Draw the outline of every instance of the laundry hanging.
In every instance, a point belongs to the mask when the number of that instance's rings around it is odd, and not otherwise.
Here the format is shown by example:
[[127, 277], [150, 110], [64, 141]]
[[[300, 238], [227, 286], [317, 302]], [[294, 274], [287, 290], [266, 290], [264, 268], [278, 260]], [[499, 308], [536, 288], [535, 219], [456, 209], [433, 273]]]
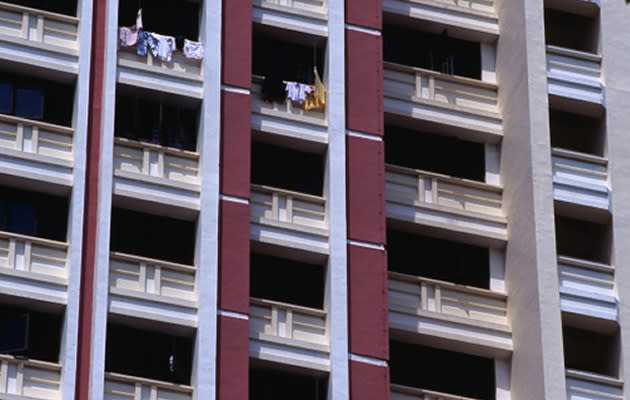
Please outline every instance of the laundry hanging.
[[316, 110], [320, 109], [325, 108], [326, 100], [326, 89], [318, 73], [317, 67], [314, 67], [314, 75], [315, 79], [314, 88], [311, 92], [306, 95], [306, 99], [304, 105], [305, 110]]
[[143, 28], [142, 13], [142, 8], [140, 8], [137, 13], [136, 24], [130, 27], [119, 27], [119, 35], [118, 48], [125, 47], [131, 47], [137, 44], [138, 39], [139, 35]]

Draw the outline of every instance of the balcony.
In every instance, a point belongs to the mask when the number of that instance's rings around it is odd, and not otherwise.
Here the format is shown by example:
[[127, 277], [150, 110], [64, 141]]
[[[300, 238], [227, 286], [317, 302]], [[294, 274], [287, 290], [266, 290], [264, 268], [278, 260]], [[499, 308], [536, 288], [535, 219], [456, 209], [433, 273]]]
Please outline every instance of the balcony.
[[330, 369], [328, 339], [326, 329], [326, 312], [322, 310], [274, 301], [255, 298], [250, 299], [250, 355], [255, 358], [280, 362], [290, 361], [294, 365], [326, 371]]
[[505, 355], [512, 351], [511, 331], [508, 325], [507, 314], [507, 295], [483, 289], [389, 271], [388, 283], [389, 291], [389, 322], [392, 329], [434, 336], [441, 336], [448, 340], [457, 340], [477, 346], [481, 352], [494, 356], [498, 354]]
[[28, 177], [50, 183], [54, 183], [66, 186], [71, 186], [73, 181], [73, 128], [37, 121], [22, 118], [4, 114], [0, 114], [0, 167], [5, 173], [22, 177]]
[[328, 254], [328, 224], [326, 214], [326, 201], [323, 197], [276, 188], [262, 185], [252, 184], [251, 189], [251, 239], [258, 241], [325, 254]]
[[484, 183], [442, 175], [424, 171], [391, 165], [386, 165], [386, 180], [387, 218], [413, 224], [421, 224], [473, 236], [485, 243], [504, 243], [507, 239], [507, 223], [502, 211], [502, 188]]
[[385, 112], [409, 118], [424, 120], [434, 123], [447, 125], [461, 129], [490, 143], [498, 143], [502, 136], [502, 124], [498, 100], [498, 86], [494, 84], [474, 79], [446, 74], [426, 69], [388, 62], [384, 62], [384, 84]]
[[151, 400], [155, 399], [174, 400], [193, 400], [193, 388], [190, 386], [158, 381], [144, 378], [136, 377], [110, 372], [105, 372], [105, 394], [104, 398], [107, 400], [121, 399], [122, 398], [134, 400]]
[[560, 301], [562, 311], [613, 321], [617, 321], [618, 307], [614, 289], [614, 276], [615, 268], [609, 265], [565, 256], [558, 256], [558, 265]]
[[78, 25], [78, 18], [12, 4], [0, 2], [0, 58], [10, 61], [16, 61], [28, 65], [34, 65], [45, 68], [49, 68], [69, 73], [76, 74], [78, 70], [79, 42]]
[[391, 384], [391, 400], [477, 400], [471, 398], [422, 389], [401, 385], [395, 384]]
[[607, 376], [571, 369], [566, 369], [567, 400], [574, 400], [588, 399], [595, 400], [623, 400], [623, 381], [619, 379]]
[[552, 168], [555, 200], [575, 205], [588, 207], [608, 212], [611, 206], [610, 201], [610, 192], [608, 188], [608, 179], [607, 170], [608, 162], [607, 158], [558, 148], [552, 148]]
[[186, 265], [116, 252], [111, 252], [110, 257], [110, 311], [135, 316], [143, 313], [153, 319], [170, 322], [174, 319], [183, 324], [196, 326], [196, 317], [197, 299], [195, 287], [195, 281], [196, 267]]
[[427, 21], [433, 21], [450, 27], [463, 28], [472, 31], [468, 34], [481, 39], [490, 40], [497, 37], [499, 33], [498, 20], [493, 0], [383, 0], [383, 8], [384, 12]]
[[253, 22], [301, 32], [323, 36], [328, 36], [328, 8], [327, 4], [328, 0], [253, 0]]
[[65, 304], [67, 297], [66, 291], [67, 285], [67, 258], [68, 244], [46, 239], [0, 231], [0, 292], [46, 301]]
[[61, 398], [61, 367], [59, 364], [41, 361], [31, 360], [22, 360], [16, 359], [10, 356], [0, 354], [0, 397], [8, 399], [57, 399]]
[[295, 107], [288, 98], [284, 103], [264, 101], [262, 93], [262, 85], [264, 81], [264, 77], [258, 75], [254, 75], [252, 85], [252, 94], [251, 98], [252, 108], [252, 129], [259, 131], [282, 135], [304, 140], [309, 140], [325, 144], [328, 142], [327, 125], [328, 125], [326, 111], [324, 110], [316, 110], [306, 111], [300, 107]]
[[605, 95], [601, 75], [601, 65], [602, 57], [592, 53], [550, 45], [547, 45], [547, 66], [548, 88], [549, 95], [591, 105], [604, 106]]
[[146, 56], [137, 55], [134, 48], [126, 50], [121, 49], [118, 53], [118, 83], [141, 87], [153, 90], [201, 99], [203, 95], [203, 80], [201, 64], [201, 60], [187, 58], [180, 52], [173, 52], [171, 61], [167, 62], [154, 57], [149, 50]]
[[145, 142], [136, 141], [123, 138], [116, 138], [114, 148], [114, 191], [116, 195], [176, 206], [187, 209], [199, 210], [200, 177], [199, 166], [199, 155], [194, 152], [167, 147]]

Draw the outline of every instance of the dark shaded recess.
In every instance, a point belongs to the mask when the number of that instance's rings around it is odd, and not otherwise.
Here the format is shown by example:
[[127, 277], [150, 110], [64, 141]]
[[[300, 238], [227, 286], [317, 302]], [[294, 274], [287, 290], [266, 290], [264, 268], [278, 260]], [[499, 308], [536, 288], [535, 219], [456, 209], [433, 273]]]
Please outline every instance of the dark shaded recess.
[[145, 31], [171, 36], [175, 37], [178, 41], [177, 48], [181, 50], [184, 38], [195, 41], [199, 41], [200, 7], [198, 3], [183, 0], [179, 1], [161, 0], [140, 1], [132, 0], [120, 0], [119, 5], [118, 26], [131, 26], [135, 25], [137, 12], [139, 7], [143, 8], [143, 27]]
[[610, 262], [610, 233], [608, 225], [585, 221], [563, 216], [556, 215], [555, 220], [557, 254], [576, 258], [609, 264]]
[[107, 333], [105, 371], [188, 385], [190, 384], [192, 361], [192, 352], [193, 338], [175, 336], [109, 323], [107, 327]]
[[0, 113], [36, 120], [40, 120], [54, 124], [68, 126], [72, 126], [72, 119], [74, 99], [74, 84], [54, 82], [37, 78], [0, 71]]
[[600, 119], [572, 113], [550, 109], [549, 114], [550, 134], [552, 147], [557, 147], [569, 150], [603, 156], [603, 142], [601, 133], [602, 123]]
[[66, 238], [68, 218], [68, 200], [64, 198], [42, 193], [20, 190], [3, 186], [0, 186], [0, 230], [65, 242]]
[[316, 377], [286, 372], [270, 369], [250, 369], [249, 376], [249, 400], [294, 400], [298, 399], [303, 400], [325, 400], [327, 396], [328, 377]]
[[311, 264], [284, 259], [266, 255], [252, 253], [250, 259], [250, 296], [259, 298], [272, 300], [314, 308], [323, 309], [325, 270], [322, 265]]
[[489, 289], [490, 276], [489, 271], [489, 250], [486, 248], [423, 236], [411, 234], [401, 231], [387, 230], [387, 246], [388, 266], [390, 271], [402, 273], [487, 289]]
[[8, 353], [36, 360], [59, 363], [59, 358], [61, 339], [61, 331], [63, 316], [59, 314], [47, 313], [32, 311], [23, 308], [5, 305], [0, 305], [0, 348]]
[[485, 152], [484, 145], [480, 143], [465, 141], [454, 137], [444, 136], [415, 131], [397, 127], [389, 126], [385, 128], [385, 157], [386, 163], [415, 169], [419, 169], [451, 176], [485, 182]]
[[495, 400], [495, 383], [494, 360], [476, 356], [394, 341], [390, 341], [390, 364], [391, 383], [419, 388], [483, 400]]
[[115, 136], [144, 141], [185, 150], [196, 151], [197, 125], [199, 113], [199, 107], [186, 107], [168, 102], [143, 98], [133, 95], [118, 95], [116, 101]]
[[323, 191], [324, 156], [320, 154], [311, 153], [254, 141], [252, 145], [251, 178], [253, 184], [265, 185], [298, 192], [321, 196]]
[[479, 43], [448, 37], [447, 30], [441, 34], [434, 34], [417, 31], [393, 25], [383, 25], [383, 43], [384, 61], [422, 68], [455, 75], [477, 79], [481, 79], [481, 60]]
[[598, 24], [595, 18], [569, 13], [554, 9], [546, 8], [544, 13], [545, 21], [545, 32], [546, 44], [573, 49], [586, 52], [597, 53]]
[[77, 0], [5, 0], [9, 3], [23, 6], [47, 11], [62, 14], [73, 16], [77, 16]]
[[609, 376], [618, 377], [618, 360], [617, 341], [615, 337], [606, 335], [600, 333], [564, 326], [563, 329], [563, 340], [565, 364], [565, 368], [575, 369]]
[[278, 39], [254, 33], [253, 42], [252, 70], [253, 74], [260, 75], [268, 78], [272, 76], [281, 80], [294, 81], [309, 84], [314, 84], [314, 78], [313, 67], [317, 65], [319, 77], [324, 81], [324, 72], [323, 63], [325, 51], [325, 43], [314, 43], [310, 46], [278, 40]]
[[112, 251], [120, 252], [189, 265], [193, 264], [195, 241], [195, 222], [185, 221], [172, 218], [141, 213], [125, 209], [113, 208], [111, 223], [111, 247]]

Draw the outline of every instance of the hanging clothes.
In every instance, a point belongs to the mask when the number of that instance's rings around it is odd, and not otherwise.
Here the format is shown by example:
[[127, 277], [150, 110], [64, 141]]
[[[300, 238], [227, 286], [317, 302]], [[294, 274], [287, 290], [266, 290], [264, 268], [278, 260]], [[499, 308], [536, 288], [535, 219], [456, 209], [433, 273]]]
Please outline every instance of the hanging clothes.
[[186, 58], [196, 59], [199, 60], [203, 59], [204, 55], [204, 48], [202, 43], [188, 40], [189, 39], [184, 39], [183, 51]]
[[291, 100], [300, 104], [304, 104], [307, 95], [313, 91], [313, 88], [309, 85], [304, 84], [296, 82], [286, 82], [285, 86], [285, 90], [287, 93], [287, 97]]
[[143, 57], [147, 55], [147, 49], [150, 45], [150, 41], [155, 45], [157, 45], [153, 36], [150, 32], [141, 31], [138, 36], [138, 40], [136, 46], [137, 54]]
[[157, 46], [150, 46], [153, 57], [159, 57], [162, 61], [170, 62], [172, 54], [176, 49], [176, 45], [175, 38], [171, 36], [161, 35], [156, 33], [152, 33], [153, 39], [157, 42]]
[[142, 9], [139, 9], [137, 13], [136, 24], [131, 27], [119, 27], [119, 37], [118, 48], [125, 47], [130, 47], [136, 45], [138, 40], [139, 34], [143, 28], [142, 13]]
[[304, 106], [305, 110], [316, 110], [320, 109], [325, 108], [326, 100], [326, 89], [319, 75], [316, 66], [314, 72], [315, 79], [314, 88], [311, 92], [307, 94]]

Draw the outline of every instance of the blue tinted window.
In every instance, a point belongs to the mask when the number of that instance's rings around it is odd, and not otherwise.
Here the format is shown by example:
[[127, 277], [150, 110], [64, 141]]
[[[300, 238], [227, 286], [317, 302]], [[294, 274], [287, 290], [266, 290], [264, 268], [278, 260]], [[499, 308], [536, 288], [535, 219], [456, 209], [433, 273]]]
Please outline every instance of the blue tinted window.
[[35, 235], [35, 206], [30, 204], [13, 203], [9, 203], [7, 213], [7, 230], [14, 233], [29, 235]]
[[0, 83], [0, 113], [12, 113], [13, 94], [12, 85], [8, 83]]
[[29, 315], [25, 314], [20, 316], [0, 321], [0, 353], [18, 353], [27, 350], [28, 344]]
[[43, 94], [41, 90], [35, 89], [16, 89], [15, 102], [15, 115], [25, 118], [34, 119], [42, 119], [43, 115]]

